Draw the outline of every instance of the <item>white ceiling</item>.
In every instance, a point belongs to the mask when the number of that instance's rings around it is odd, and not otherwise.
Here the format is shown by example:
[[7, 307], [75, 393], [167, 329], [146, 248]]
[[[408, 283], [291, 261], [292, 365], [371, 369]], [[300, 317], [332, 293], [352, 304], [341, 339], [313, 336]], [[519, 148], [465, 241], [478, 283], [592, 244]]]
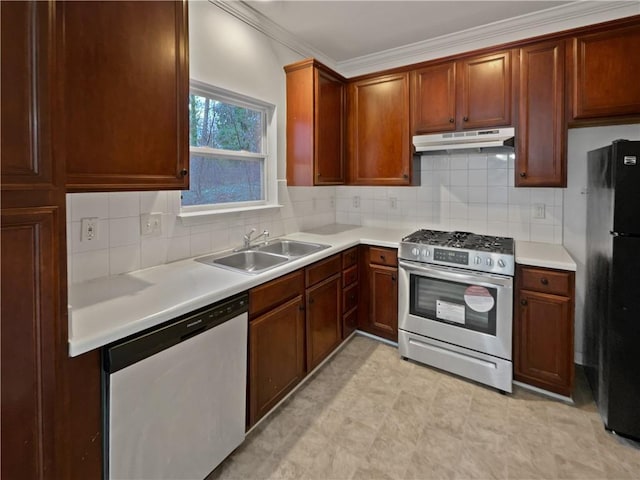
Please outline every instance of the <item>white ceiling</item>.
[[470, 29], [571, 3], [567, 1], [461, 1], [456, 0], [442, 1], [330, 1], [300, 0], [294, 1], [268, 0], [258, 1], [248, 0], [244, 3], [257, 11], [298, 39], [337, 62], [344, 62], [359, 57]]

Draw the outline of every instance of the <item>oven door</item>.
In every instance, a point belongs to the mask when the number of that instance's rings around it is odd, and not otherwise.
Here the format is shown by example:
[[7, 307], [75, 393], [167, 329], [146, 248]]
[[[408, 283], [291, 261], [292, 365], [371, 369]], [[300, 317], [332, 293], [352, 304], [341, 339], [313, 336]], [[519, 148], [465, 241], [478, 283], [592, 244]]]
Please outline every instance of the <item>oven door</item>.
[[427, 265], [415, 262], [399, 261], [399, 329], [509, 360], [512, 358], [512, 329], [513, 281], [511, 277], [485, 273], [473, 272], [455, 268]]

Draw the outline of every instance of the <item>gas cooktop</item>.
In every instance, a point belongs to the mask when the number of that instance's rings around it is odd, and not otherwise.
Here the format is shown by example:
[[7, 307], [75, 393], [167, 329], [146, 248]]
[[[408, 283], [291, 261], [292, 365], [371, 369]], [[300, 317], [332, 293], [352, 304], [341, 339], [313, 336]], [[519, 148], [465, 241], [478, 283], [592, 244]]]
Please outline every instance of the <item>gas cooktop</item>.
[[514, 238], [475, 234], [470, 232], [454, 231], [453, 232], [421, 229], [403, 238], [400, 245], [399, 255], [401, 259], [465, 268], [480, 271], [513, 275], [514, 271]]

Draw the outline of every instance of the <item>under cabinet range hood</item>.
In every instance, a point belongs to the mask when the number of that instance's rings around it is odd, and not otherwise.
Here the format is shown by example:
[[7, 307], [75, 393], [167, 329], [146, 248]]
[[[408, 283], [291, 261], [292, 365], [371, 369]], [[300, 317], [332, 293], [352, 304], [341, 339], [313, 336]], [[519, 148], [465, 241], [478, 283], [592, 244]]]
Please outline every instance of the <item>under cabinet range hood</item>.
[[486, 149], [493, 151], [498, 151], [513, 152], [515, 129], [511, 127], [507, 128], [497, 128], [481, 130], [445, 133], [414, 136], [413, 141], [416, 153], [421, 153], [426, 154], [443, 152], [478, 151]]

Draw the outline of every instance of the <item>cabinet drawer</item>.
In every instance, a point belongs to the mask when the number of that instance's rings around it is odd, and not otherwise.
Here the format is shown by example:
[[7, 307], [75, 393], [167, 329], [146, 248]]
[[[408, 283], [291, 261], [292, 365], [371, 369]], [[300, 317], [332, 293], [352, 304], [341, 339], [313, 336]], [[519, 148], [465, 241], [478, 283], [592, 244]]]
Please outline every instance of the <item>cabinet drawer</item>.
[[349, 312], [352, 309], [357, 306], [358, 302], [358, 284], [356, 283], [348, 287], [343, 290], [343, 313]]
[[318, 262], [310, 266], [305, 269], [306, 279], [306, 284], [307, 288], [341, 271], [341, 255], [338, 254]]
[[357, 265], [353, 265], [353, 266], [343, 271], [343, 287], [346, 287], [350, 285], [358, 280], [358, 267]]
[[342, 255], [342, 269], [346, 269], [351, 266], [356, 264], [358, 258], [357, 251], [357, 247], [355, 247], [350, 249], [343, 252]]
[[540, 292], [566, 296], [572, 296], [572, 276], [571, 272], [567, 272], [544, 269], [522, 267], [520, 273], [521, 288], [528, 290], [536, 291]]
[[370, 263], [391, 266], [397, 266], [397, 249], [374, 247], [369, 247], [369, 259]]
[[354, 331], [358, 328], [358, 309], [354, 308], [343, 316], [342, 332], [343, 332], [343, 339], [347, 337]]
[[304, 293], [304, 279], [302, 269], [290, 274], [283, 276], [258, 287], [251, 289], [249, 295], [249, 316], [253, 318], [266, 311], [286, 301]]

